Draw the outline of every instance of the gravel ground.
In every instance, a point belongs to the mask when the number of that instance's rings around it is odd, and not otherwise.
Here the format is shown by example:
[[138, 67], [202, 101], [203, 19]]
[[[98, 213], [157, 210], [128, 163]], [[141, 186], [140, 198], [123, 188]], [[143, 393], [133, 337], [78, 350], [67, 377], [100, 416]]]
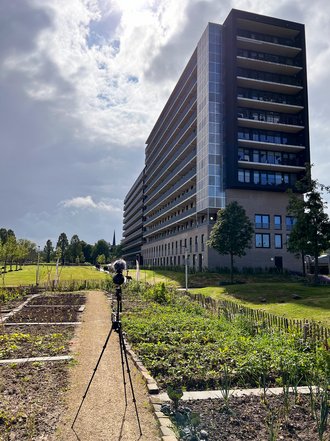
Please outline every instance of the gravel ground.
[[96, 291], [87, 293], [86, 309], [83, 316], [83, 323], [78, 329], [72, 349], [76, 354], [77, 364], [70, 370], [69, 387], [66, 398], [66, 410], [62, 415], [55, 439], [59, 441], [159, 441], [160, 437], [157, 422], [151, 409], [146, 388], [140, 374], [130, 362], [130, 366], [134, 389], [143, 436], [140, 436], [129, 384], [127, 381], [128, 407], [125, 406], [121, 359], [118, 334], [113, 332], [99, 364], [87, 395], [72, 431], [71, 426], [88, 384], [95, 368], [111, 326], [109, 302], [103, 292]]

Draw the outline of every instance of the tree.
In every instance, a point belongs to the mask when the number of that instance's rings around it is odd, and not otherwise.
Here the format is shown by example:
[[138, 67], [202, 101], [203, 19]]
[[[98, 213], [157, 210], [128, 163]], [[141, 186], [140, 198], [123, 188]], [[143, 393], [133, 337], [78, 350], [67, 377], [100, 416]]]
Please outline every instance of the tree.
[[330, 247], [330, 222], [328, 214], [324, 211], [327, 205], [323, 200], [321, 192], [324, 191], [329, 192], [329, 187], [322, 185], [316, 180], [311, 179], [311, 167], [309, 167], [305, 177], [296, 184], [297, 189], [300, 193], [304, 193], [304, 197], [290, 191], [290, 198], [288, 208], [288, 213], [294, 217], [295, 221], [288, 242], [288, 251], [296, 253], [301, 253], [303, 260], [306, 254], [310, 254], [314, 259], [314, 283], [318, 283], [319, 268], [318, 261], [319, 255]]
[[110, 255], [110, 247], [108, 242], [107, 242], [103, 239], [97, 241], [93, 248], [93, 252], [92, 255], [94, 262], [96, 262], [98, 256], [103, 254], [104, 255], [106, 260], [108, 260]]
[[14, 237], [15, 239], [15, 234], [13, 230], [9, 229], [8, 230], [5, 228], [1, 228], [0, 231], [0, 241], [4, 244], [6, 243], [9, 237]]
[[235, 201], [228, 204], [226, 208], [218, 211], [217, 219], [211, 231], [209, 240], [207, 241], [207, 245], [215, 249], [220, 254], [225, 255], [230, 254], [230, 265], [231, 283], [233, 280], [234, 256], [242, 257], [246, 254], [245, 250], [251, 247], [251, 241], [253, 233], [253, 226], [244, 209], [244, 208]]
[[84, 261], [87, 262], [92, 263], [93, 261], [93, 256], [92, 258], [93, 250], [93, 246], [90, 244], [85, 243], [87, 242], [81, 241], [82, 248], [82, 252], [84, 257]]
[[57, 248], [60, 248], [61, 252], [61, 262], [63, 266], [65, 262], [65, 258], [67, 254], [69, 243], [67, 237], [68, 236], [64, 233], [61, 233], [58, 239], [57, 244]]
[[5, 270], [6, 272], [6, 266], [7, 262], [9, 263], [10, 267], [10, 271], [12, 271], [12, 267], [14, 260], [16, 256], [17, 246], [17, 242], [15, 236], [16, 235], [8, 235], [6, 241], [4, 245], [5, 255], [5, 264], [4, 262]]
[[106, 260], [104, 254], [100, 254], [102, 255], [98, 255], [96, 260], [98, 265], [100, 266], [104, 264], [105, 264]]
[[84, 261], [84, 256], [82, 252], [82, 244], [78, 236], [76, 234], [72, 236], [69, 247], [70, 260], [74, 263], [79, 263], [83, 261]]
[[23, 267], [22, 266], [27, 259], [31, 254], [36, 252], [36, 244], [27, 239], [19, 239], [17, 240], [16, 259], [15, 257], [16, 263], [16, 271], [19, 264], [21, 269]]
[[44, 254], [46, 263], [50, 263], [52, 255], [54, 251], [53, 244], [52, 246], [52, 241], [49, 239], [48, 239], [44, 248]]

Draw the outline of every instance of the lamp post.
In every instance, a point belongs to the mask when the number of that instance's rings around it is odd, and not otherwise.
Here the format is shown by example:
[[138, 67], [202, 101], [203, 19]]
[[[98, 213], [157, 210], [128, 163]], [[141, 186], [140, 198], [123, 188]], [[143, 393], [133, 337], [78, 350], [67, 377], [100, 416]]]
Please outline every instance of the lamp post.
[[40, 255], [40, 246], [38, 246], [37, 257], [37, 261], [36, 278], [36, 286], [40, 285], [39, 284], [39, 271]]

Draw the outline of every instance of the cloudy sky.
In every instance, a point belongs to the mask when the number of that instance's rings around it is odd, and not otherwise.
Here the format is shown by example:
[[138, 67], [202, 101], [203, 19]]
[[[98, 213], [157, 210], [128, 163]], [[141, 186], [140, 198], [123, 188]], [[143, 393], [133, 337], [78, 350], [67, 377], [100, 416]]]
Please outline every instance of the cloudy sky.
[[208, 22], [222, 23], [232, 8], [236, 8], [289, 20], [305, 23], [307, 40], [311, 146], [314, 177], [324, 184], [329, 184], [330, 156], [330, 86], [330, 0], [203, 0], [0, 0], [0, 104], [1, 108], [0, 129], [0, 227], [13, 228], [17, 237], [31, 239], [43, 247], [47, 239], [56, 242], [60, 233], [65, 232], [69, 238], [74, 234], [91, 244], [102, 238], [111, 241], [115, 229], [117, 240], [121, 238], [123, 198], [143, 168], [145, 141], [169, 95]]

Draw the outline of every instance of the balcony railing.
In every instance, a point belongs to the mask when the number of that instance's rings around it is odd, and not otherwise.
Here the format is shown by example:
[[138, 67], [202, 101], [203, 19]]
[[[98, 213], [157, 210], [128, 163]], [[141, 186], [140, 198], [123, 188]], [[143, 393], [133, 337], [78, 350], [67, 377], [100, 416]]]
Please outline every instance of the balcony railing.
[[157, 164], [154, 168], [152, 172], [150, 172], [153, 168], [152, 164], [146, 163], [148, 171], [147, 176], [145, 183], [148, 184], [155, 174], [163, 164], [164, 159], [168, 159], [175, 154], [176, 157], [180, 151], [183, 151], [186, 146], [191, 143], [192, 139], [196, 138], [196, 133], [192, 132], [183, 143], [182, 146], [178, 147], [178, 143], [191, 126], [196, 122], [197, 116], [195, 112], [189, 119], [185, 125], [178, 133], [176, 137], [172, 142], [170, 147], [164, 148], [164, 153], [156, 158], [157, 160]]
[[196, 213], [196, 207], [194, 207], [177, 216], [175, 216], [167, 221], [164, 222], [158, 225], [152, 226], [154, 227], [149, 227], [144, 235], [145, 237], [157, 231], [159, 231], [170, 226], [171, 225], [176, 223], [182, 220], [190, 217], [191, 215]]
[[178, 192], [182, 186], [186, 185], [186, 183], [194, 177], [196, 176], [196, 168], [193, 168], [185, 175], [179, 180], [175, 182], [175, 186], [171, 186], [171, 188], [165, 192], [150, 205], [149, 204], [149, 198], [146, 202], [147, 207], [145, 213], [146, 215], [159, 204], [165, 202], [168, 197], [175, 192]]
[[146, 226], [153, 221], [158, 218], [166, 215], [170, 212], [173, 207], [177, 207], [179, 209], [182, 205], [187, 203], [187, 201], [192, 198], [190, 197], [196, 194], [196, 188], [193, 188], [184, 194], [184, 196], [178, 200], [178, 199], [172, 202], [159, 212], [152, 216], [147, 218], [146, 222], [143, 224]]
[[[180, 160], [179, 164], [169, 173], [167, 173], [167, 169], [160, 173], [157, 179], [156, 184], [160, 181], [160, 184], [157, 185], [152, 192], [148, 194], [148, 192], [145, 193], [148, 197], [147, 201], [149, 201], [158, 193], [168, 185], [174, 179], [172, 178], [178, 177], [178, 174], [181, 173], [190, 166], [191, 168], [191, 163], [196, 157], [196, 152], [194, 151], [188, 155], [180, 158], [181, 154], [180, 150], [174, 161]], [[168, 164], [169, 168], [171, 164]]]
[[276, 36], [254, 32], [248, 30], [238, 29], [237, 35], [240, 37], [243, 37], [255, 40], [269, 43], [274, 44], [287, 46], [292, 47], [299, 49], [299, 42], [298, 42], [294, 39], [285, 38], [278, 36]]

